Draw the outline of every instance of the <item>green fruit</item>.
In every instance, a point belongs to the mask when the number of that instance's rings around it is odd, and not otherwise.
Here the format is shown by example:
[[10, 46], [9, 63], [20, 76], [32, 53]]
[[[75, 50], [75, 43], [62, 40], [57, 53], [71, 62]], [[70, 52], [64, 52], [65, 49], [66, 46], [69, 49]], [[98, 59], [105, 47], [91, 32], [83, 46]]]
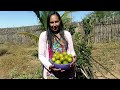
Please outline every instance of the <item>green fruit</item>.
[[67, 60], [70, 64], [72, 62], [72, 58], [69, 57]]
[[61, 61], [60, 60], [56, 60], [55, 63], [57, 64], [61, 64]]
[[59, 57], [62, 58], [63, 56], [63, 54], [59, 54]]
[[56, 55], [54, 52], [53, 57], [56, 58], [57, 54]]
[[60, 58], [60, 56], [58, 55], [54, 58], [57, 60], [61, 59]]
[[62, 63], [64, 61], [64, 57], [61, 57], [60, 60]]
[[61, 53], [65, 56], [66, 54], [67, 56], [67, 52], [66, 52]]
[[63, 61], [63, 64], [68, 64], [68, 61]]
[[72, 58], [72, 54], [67, 55]]
[[52, 58], [52, 62], [55, 62], [57, 60], [54, 58]]
[[64, 57], [66, 61], [69, 57], [67, 56], [69, 55], [66, 55]]

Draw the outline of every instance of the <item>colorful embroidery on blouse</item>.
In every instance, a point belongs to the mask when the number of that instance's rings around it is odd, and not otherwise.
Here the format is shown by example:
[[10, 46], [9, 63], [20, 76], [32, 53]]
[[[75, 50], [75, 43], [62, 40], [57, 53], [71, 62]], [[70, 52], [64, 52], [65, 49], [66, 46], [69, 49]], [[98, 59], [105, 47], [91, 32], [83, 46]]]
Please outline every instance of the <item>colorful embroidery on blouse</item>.
[[[51, 59], [53, 55], [54, 52], [57, 52], [55, 51], [62, 53], [64, 50], [65, 52], [65, 49], [64, 42], [62, 38], [59, 39], [61, 40], [56, 41], [58, 40], [54, 40], [53, 46], [51, 50], [50, 45], [48, 45], [49, 57], [49, 59]], [[52, 53], [52, 52], [53, 52], [53, 53]]]
[[52, 48], [51, 50], [50, 45], [48, 45], [48, 49], [49, 55], [49, 59], [51, 59], [53, 55], [52, 52]]

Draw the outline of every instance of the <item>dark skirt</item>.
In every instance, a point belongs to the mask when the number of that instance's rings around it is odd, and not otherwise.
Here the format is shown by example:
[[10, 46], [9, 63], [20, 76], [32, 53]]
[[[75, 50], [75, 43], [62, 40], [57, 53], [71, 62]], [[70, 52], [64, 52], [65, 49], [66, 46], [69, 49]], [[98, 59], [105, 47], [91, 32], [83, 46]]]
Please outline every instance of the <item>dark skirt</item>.
[[71, 69], [66, 70], [63, 72], [52, 72], [56, 78], [57, 77], [59, 79], [74, 79], [75, 77], [75, 68], [73, 67], [69, 68]]

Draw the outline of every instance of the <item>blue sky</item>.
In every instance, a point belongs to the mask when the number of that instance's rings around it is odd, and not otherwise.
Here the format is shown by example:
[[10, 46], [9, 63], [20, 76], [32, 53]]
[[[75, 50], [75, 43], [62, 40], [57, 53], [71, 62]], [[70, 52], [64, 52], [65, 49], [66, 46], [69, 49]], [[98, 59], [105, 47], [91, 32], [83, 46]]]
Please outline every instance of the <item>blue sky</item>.
[[[26, 26], [37, 25], [38, 25], [39, 22], [34, 12], [30, 11], [0, 11], [0, 28], [16, 27]], [[72, 21], [78, 21], [78, 22], [82, 20], [86, 15], [92, 12], [93, 11], [77, 11], [72, 13], [72, 19], [73, 17]], [[60, 14], [63, 14], [63, 11], [61, 11]]]

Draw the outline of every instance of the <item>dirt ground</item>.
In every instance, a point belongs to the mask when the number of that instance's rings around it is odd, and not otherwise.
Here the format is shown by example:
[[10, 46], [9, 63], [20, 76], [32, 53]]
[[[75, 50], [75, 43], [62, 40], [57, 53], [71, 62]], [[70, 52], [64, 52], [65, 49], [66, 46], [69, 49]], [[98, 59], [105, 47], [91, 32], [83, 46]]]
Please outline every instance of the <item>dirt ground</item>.
[[92, 56], [94, 59], [95, 60], [101, 64], [99, 64], [94, 62], [93, 66], [94, 74], [96, 77], [94, 78], [99, 79], [120, 79], [120, 44], [118, 43], [104, 43], [102, 44], [98, 43], [100, 44], [95, 44], [93, 45]]

